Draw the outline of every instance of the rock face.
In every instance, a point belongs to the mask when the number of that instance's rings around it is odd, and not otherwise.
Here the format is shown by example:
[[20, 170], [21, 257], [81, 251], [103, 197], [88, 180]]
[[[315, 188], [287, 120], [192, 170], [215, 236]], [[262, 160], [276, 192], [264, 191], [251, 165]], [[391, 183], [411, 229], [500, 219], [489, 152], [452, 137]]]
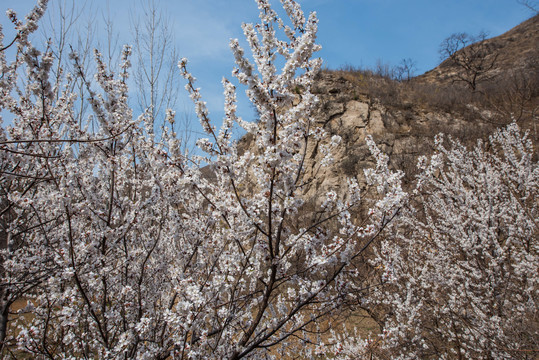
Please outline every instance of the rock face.
[[471, 122], [455, 115], [408, 104], [397, 107], [386, 106], [356, 87], [355, 83], [336, 73], [322, 72], [318, 77], [314, 91], [319, 96], [320, 104], [316, 117], [317, 126], [324, 127], [330, 134], [340, 135], [343, 141], [334, 154], [334, 163], [330, 168], [318, 170], [317, 166], [322, 156], [317, 152], [318, 144], [311, 144], [308, 150], [309, 155], [306, 165], [306, 176], [317, 179], [306, 190], [307, 197], [319, 197], [331, 188], [344, 196], [346, 178], [356, 178], [364, 185], [363, 169], [373, 166], [374, 161], [366, 144], [365, 137], [371, 135], [380, 148], [390, 157], [390, 164], [397, 169], [406, 169], [407, 175], [406, 180], [412, 180], [418, 155], [426, 155], [432, 152], [435, 134], [441, 133], [457, 138], [471, 140], [489, 133], [493, 127], [491, 123], [484, 121]]

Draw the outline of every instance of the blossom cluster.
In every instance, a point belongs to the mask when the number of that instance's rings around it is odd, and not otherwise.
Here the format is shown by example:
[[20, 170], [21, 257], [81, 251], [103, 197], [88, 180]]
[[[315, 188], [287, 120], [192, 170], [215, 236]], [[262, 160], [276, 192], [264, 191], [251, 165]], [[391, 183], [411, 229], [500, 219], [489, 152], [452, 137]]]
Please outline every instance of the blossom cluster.
[[468, 149], [452, 138], [445, 147], [443, 137], [439, 136], [436, 142], [437, 153], [429, 158], [420, 158], [416, 186], [398, 220], [389, 225], [387, 236], [377, 249], [378, 253], [376, 264], [382, 270], [381, 281], [385, 285], [373, 295], [372, 304], [388, 306], [389, 316], [384, 320], [389, 335], [385, 344], [394, 354], [407, 359], [428, 357], [443, 358], [491, 358], [496, 359], [517, 358], [537, 348], [537, 326], [534, 322], [538, 315], [539, 283], [537, 272], [539, 267], [538, 214], [539, 167], [534, 157], [535, 151], [530, 138], [514, 123], [494, 133], [487, 144], [480, 142], [472, 149]]
[[[118, 75], [111, 71], [99, 51], [95, 50], [95, 83], [90, 80], [78, 55], [72, 52], [73, 74], [50, 76], [55, 59], [51, 51], [40, 52], [22, 34], [16, 41], [19, 51], [11, 65], [2, 57], [0, 108], [13, 114], [13, 124], [0, 130], [0, 175], [2, 208], [1, 291], [0, 341], [8, 348], [29, 356], [84, 358], [274, 358], [276, 353], [308, 356], [312, 343], [323, 329], [323, 319], [345, 302], [351, 285], [346, 281], [347, 270], [387, 223], [384, 218], [395, 204], [381, 201], [370, 223], [358, 225], [349, 212], [361, 204], [360, 187], [352, 180], [345, 200], [330, 191], [316, 218], [305, 215], [306, 156], [311, 142], [320, 142], [326, 165], [330, 163], [332, 150], [340, 144], [340, 137], [330, 136], [312, 120], [318, 99], [310, 90], [322, 61], [311, 57], [321, 47], [316, 44], [317, 18], [313, 12], [306, 18], [295, 0], [281, 1], [290, 20], [282, 20], [266, 0], [257, 0], [261, 23], [242, 26], [253, 58], [248, 58], [236, 39], [230, 43], [237, 65], [232, 72], [261, 117], [257, 122], [245, 121], [236, 115], [236, 85], [224, 78], [225, 118], [220, 129], [216, 129], [184, 58], [178, 63], [206, 137], [197, 141], [205, 156], [206, 168], [181, 152], [173, 127], [174, 111], [167, 110], [167, 122], [159, 139], [154, 138], [151, 108], [136, 117], [129, 105], [128, 81], [131, 47], [124, 48]], [[240, 150], [231, 135], [233, 127], [238, 125], [254, 138], [252, 147]], [[20, 29], [25, 33], [32, 30], [46, 3], [41, 1]], [[75, 108], [83, 99], [92, 106], [88, 117], [78, 116]], [[15, 322], [7, 315], [16, 301], [26, 302]], [[76, 93], [75, 80], [86, 89]]]

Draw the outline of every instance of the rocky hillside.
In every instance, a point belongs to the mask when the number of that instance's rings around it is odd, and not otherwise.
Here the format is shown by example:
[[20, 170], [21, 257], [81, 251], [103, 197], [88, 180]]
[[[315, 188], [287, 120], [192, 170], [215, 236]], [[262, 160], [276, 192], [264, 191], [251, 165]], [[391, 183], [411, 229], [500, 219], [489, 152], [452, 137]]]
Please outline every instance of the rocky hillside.
[[504, 34], [485, 41], [490, 59], [496, 59], [490, 80], [481, 83], [477, 91], [472, 91], [465, 86], [451, 80], [453, 72], [458, 71], [449, 59], [438, 67], [408, 82], [399, 82], [363, 71], [326, 71], [319, 74], [314, 91], [321, 99], [316, 122], [331, 133], [340, 135], [343, 139], [343, 145], [335, 155], [335, 165], [321, 173], [315, 173], [320, 160], [316, 144], [311, 144], [307, 175], [318, 179], [306, 190], [309, 197], [316, 198], [330, 188], [341, 189], [345, 177], [357, 177], [361, 180], [364, 168], [372, 164], [372, 159], [364, 141], [365, 135], [370, 134], [389, 156], [393, 167], [406, 170], [406, 181], [413, 178], [417, 156], [431, 154], [435, 134], [442, 133], [458, 139], [466, 144], [472, 144], [479, 138], [485, 138], [497, 127], [516, 120], [522, 128], [530, 129], [532, 138], [538, 139], [539, 79], [538, 55], [539, 33], [539, 16], [535, 16]]
[[[493, 78], [505, 75], [509, 72], [521, 71], [531, 74], [533, 71], [537, 77], [537, 69], [539, 61], [539, 15], [536, 15], [505, 33], [496, 37], [482, 41], [472, 47], [480, 49], [484, 58], [484, 64], [488, 65], [493, 64], [492, 69], [485, 69], [487, 78]], [[448, 58], [437, 67], [416, 78], [416, 81], [439, 84], [448, 84], [453, 82], [455, 74], [464, 70], [453, 62], [451, 58]], [[460, 50], [461, 54], [469, 52], [470, 48]]]

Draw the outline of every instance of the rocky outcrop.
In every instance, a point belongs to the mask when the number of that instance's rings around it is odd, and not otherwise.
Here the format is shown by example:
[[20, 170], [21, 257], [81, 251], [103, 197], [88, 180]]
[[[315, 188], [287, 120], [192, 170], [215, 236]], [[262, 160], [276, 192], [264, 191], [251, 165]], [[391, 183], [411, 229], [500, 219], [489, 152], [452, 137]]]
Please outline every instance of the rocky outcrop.
[[490, 132], [494, 125], [486, 121], [478, 120], [473, 123], [455, 115], [408, 104], [397, 107], [385, 106], [355, 85], [355, 83], [336, 73], [322, 72], [318, 77], [313, 91], [319, 96], [320, 104], [315, 118], [317, 125], [325, 128], [329, 133], [341, 136], [342, 142], [334, 154], [334, 162], [330, 168], [318, 170], [318, 165], [322, 157], [317, 151], [319, 144], [311, 143], [308, 149], [308, 160], [306, 164], [306, 176], [315, 179], [306, 190], [306, 196], [316, 198], [331, 189], [341, 192], [345, 190], [346, 178], [355, 177], [364, 185], [363, 169], [373, 166], [374, 162], [364, 138], [370, 134], [379, 146], [390, 158], [390, 163], [394, 168], [406, 170], [406, 182], [413, 178], [418, 155], [427, 155], [433, 151], [434, 136], [439, 133], [465, 140], [469, 142]]

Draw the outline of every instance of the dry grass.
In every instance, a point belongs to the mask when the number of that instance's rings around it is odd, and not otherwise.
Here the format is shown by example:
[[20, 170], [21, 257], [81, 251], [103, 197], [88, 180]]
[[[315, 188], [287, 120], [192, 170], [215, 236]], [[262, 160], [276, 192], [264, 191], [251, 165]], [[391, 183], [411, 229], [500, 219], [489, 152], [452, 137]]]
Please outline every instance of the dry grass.
[[407, 110], [413, 108], [448, 113], [470, 121], [476, 121], [480, 119], [491, 123], [495, 126], [505, 125], [514, 120], [526, 127], [530, 127], [539, 115], [539, 61], [524, 69], [520, 69], [503, 72], [490, 80], [479, 83], [476, 91], [472, 91], [461, 83], [438, 83], [424, 81], [421, 77], [413, 78], [409, 81], [397, 81], [389, 71], [356, 68], [349, 66], [336, 70], [325, 70], [350, 82], [354, 87], [356, 93], [374, 99], [390, 109]]

